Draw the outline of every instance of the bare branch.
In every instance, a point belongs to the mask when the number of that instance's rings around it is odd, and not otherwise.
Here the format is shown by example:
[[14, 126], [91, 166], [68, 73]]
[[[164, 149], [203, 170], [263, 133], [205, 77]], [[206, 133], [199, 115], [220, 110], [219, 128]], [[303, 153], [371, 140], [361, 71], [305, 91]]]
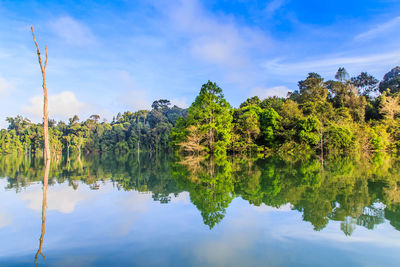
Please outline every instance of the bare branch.
[[[33, 26], [31, 26], [31, 29], [35, 45], [36, 45], [38, 58], [42, 73], [44, 72], [43, 66], [42, 62], [39, 48], [37, 43], [36, 40], [33, 28]], [[46, 63], [47, 61], [47, 48], [46, 50]]]
[[47, 45], [45, 48], [46, 54], [45, 64], [43, 67], [42, 59], [40, 53], [39, 47], [36, 41], [35, 35], [34, 33], [33, 26], [31, 26], [31, 29], [33, 37], [34, 42], [36, 46], [39, 64], [41, 69], [43, 80], [43, 84], [42, 84], [44, 96], [43, 114], [43, 118], [44, 124], [43, 123], [44, 133], [44, 147], [45, 159], [46, 161], [50, 161], [50, 151], [48, 133], [48, 114], [47, 109], [48, 111], [48, 95], [46, 83], [46, 71], [48, 59], [47, 49]]

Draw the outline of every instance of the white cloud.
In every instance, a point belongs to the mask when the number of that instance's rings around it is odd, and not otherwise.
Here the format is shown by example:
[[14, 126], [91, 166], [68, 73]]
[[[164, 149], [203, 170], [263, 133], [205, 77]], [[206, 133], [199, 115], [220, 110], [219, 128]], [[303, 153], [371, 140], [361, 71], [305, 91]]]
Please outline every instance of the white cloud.
[[179, 193], [177, 196], [173, 196], [175, 195], [173, 194], [168, 195], [171, 197], [171, 203], [179, 203], [181, 202], [186, 205], [191, 203], [190, 200], [190, 194], [187, 192], [181, 192], [183, 193]]
[[136, 191], [129, 191], [124, 194], [117, 203], [117, 206], [123, 208], [124, 212], [125, 219], [121, 222], [122, 223], [115, 228], [119, 230], [116, 232], [122, 236], [127, 235], [131, 231], [135, 224], [137, 220], [142, 214], [147, 212], [150, 208], [150, 207], [153, 202], [152, 195], [153, 194], [149, 192], [143, 193]]
[[6, 59], [11, 57], [12, 56], [8, 53], [3, 52], [5, 51], [0, 51], [0, 59]]
[[10, 217], [5, 213], [0, 213], [0, 228], [10, 225], [12, 221]]
[[13, 87], [11, 83], [7, 81], [3, 78], [0, 75], [0, 96], [7, 96], [9, 94]]
[[[232, 55], [237, 48], [236, 48], [234, 43], [227, 40], [219, 40], [216, 38], [205, 38], [202, 40], [198, 40], [193, 44], [192, 51], [194, 55], [203, 60], [209, 62], [221, 64], [228, 63], [232, 61]], [[243, 61], [243, 58], [236, 57], [236, 63]]]
[[136, 83], [130, 73], [126, 71], [120, 71], [117, 75], [119, 84], [120, 84], [122, 91], [121, 95], [119, 97], [118, 101], [126, 106], [129, 110], [134, 111], [146, 109], [150, 109], [152, 102], [149, 98], [148, 90], [140, 89], [137, 87]]
[[109, 122], [115, 114], [110, 111], [111, 110], [105, 109], [100, 110], [97, 114], [98, 115], [101, 117], [100, 120], [100, 122], [103, 122], [104, 120]]
[[129, 191], [122, 197], [118, 203], [120, 207], [124, 207], [124, 209], [135, 212], [144, 212], [149, 210], [150, 206], [150, 205], [153, 201], [151, 192], [147, 192]]
[[91, 45], [96, 43], [96, 39], [91, 30], [87, 26], [73, 18], [68, 16], [65, 16], [51, 22], [49, 26], [53, 33], [57, 36], [63, 41], [69, 44], [76, 45]]
[[198, 265], [209, 266], [247, 266], [245, 265], [256, 266], [255, 262], [248, 256], [248, 251], [254, 247], [254, 244], [259, 237], [252, 232], [243, 232], [234, 228], [235, 232], [228, 234], [224, 234], [215, 239], [204, 241], [195, 246], [193, 253]]
[[274, 96], [282, 97], [286, 97], [288, 92], [291, 91], [290, 89], [284, 86], [277, 86], [275, 87], [267, 88], [259, 87], [253, 88], [251, 91], [250, 97], [253, 96], [257, 96], [261, 99], [263, 99]]
[[[79, 190], [75, 190], [71, 187], [63, 185], [58, 185], [56, 186], [48, 187], [47, 194], [47, 198], [48, 210], [56, 210], [62, 213], [72, 213], [75, 209], [76, 205], [80, 202], [89, 198], [90, 196], [88, 192], [83, 191]], [[33, 210], [37, 211], [41, 211], [42, 207], [42, 202], [43, 192], [41, 188], [36, 187], [28, 192], [25, 192], [19, 197], [23, 200], [28, 202], [28, 207]]]
[[1, 119], [0, 120], [0, 130], [3, 129], [7, 129], [8, 127], [8, 122], [5, 121], [5, 118]]
[[272, 40], [259, 30], [239, 25], [230, 17], [216, 16], [206, 11], [202, 5], [196, 0], [191, 0], [187, 1], [180, 1], [179, 4], [170, 6], [166, 8], [162, 6], [159, 8], [166, 12], [173, 29], [182, 34], [182, 37], [188, 45], [188, 49], [193, 56], [200, 60], [213, 64], [221, 65], [229, 70], [246, 66], [251, 66], [251, 56], [256, 49], [258, 58], [270, 47]]
[[273, 207], [263, 204], [259, 206], [252, 206], [253, 209], [260, 212], [264, 213], [271, 212], [287, 212], [292, 210], [294, 206], [289, 203], [283, 205], [278, 208]]
[[285, 4], [286, 0], [271, 0], [266, 6], [265, 11], [267, 15], [268, 16], [270, 17], [274, 15], [274, 13], [278, 10]]
[[[48, 100], [49, 106], [48, 110], [50, 118], [64, 119], [64, 120], [76, 114], [80, 115], [79, 114], [85, 110], [87, 106], [76, 98], [75, 93], [70, 91], [65, 91], [54, 95], [50, 95]], [[35, 118], [41, 118], [43, 113], [43, 96], [39, 95], [32, 97], [29, 101], [30, 103], [22, 108], [22, 110]]]
[[[148, 212], [154, 205], [158, 205], [153, 199], [153, 193], [149, 192], [128, 191], [120, 195], [120, 199], [116, 202], [116, 206], [122, 209], [124, 214], [124, 220], [116, 227], [117, 233], [123, 236], [128, 234], [131, 230], [135, 228], [135, 224], [139, 218], [143, 217], [143, 214]], [[176, 196], [170, 193], [171, 203], [175, 204], [180, 203], [185, 204], [183, 205], [191, 204], [190, 199], [189, 193], [184, 192]]]
[[392, 30], [399, 30], [400, 24], [400, 16], [398, 16], [391, 20], [381, 24], [377, 25], [373, 28], [367, 31], [357, 35], [354, 39], [357, 40], [365, 40], [374, 38], [382, 34], [383, 34]]
[[189, 107], [189, 105], [187, 101], [187, 98], [185, 97], [181, 98], [173, 98], [170, 100], [173, 107], [173, 105], [175, 105], [181, 108], [185, 108]]
[[148, 94], [146, 91], [142, 90], [138, 90], [132, 89], [134, 90], [129, 90], [124, 93], [120, 100], [126, 105], [127, 105], [129, 109], [133, 111], [142, 110], [146, 110], [150, 109], [151, 105], [151, 101], [149, 99]]
[[365, 55], [351, 56], [337, 56], [333, 55], [322, 59], [299, 62], [284, 62], [280, 59], [275, 59], [268, 61], [263, 64], [263, 67], [270, 72], [279, 75], [295, 75], [307, 73], [316, 70], [321, 73], [329, 72], [331, 73], [337, 70], [338, 67], [344, 66], [348, 69], [352, 68], [353, 69], [359, 71], [371, 68], [372, 69], [380, 69], [389, 65], [398, 65], [400, 62], [400, 50], [390, 52]]

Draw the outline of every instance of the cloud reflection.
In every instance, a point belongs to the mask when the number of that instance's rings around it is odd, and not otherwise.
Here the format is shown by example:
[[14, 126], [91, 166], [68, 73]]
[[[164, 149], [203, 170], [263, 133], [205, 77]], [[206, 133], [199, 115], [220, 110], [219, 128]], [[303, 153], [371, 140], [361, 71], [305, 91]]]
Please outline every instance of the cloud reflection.
[[1, 214], [0, 212], [0, 228], [5, 227], [9, 225], [11, 225], [12, 221], [11, 217], [6, 213], [2, 212]]
[[[47, 195], [48, 199], [48, 210], [56, 210], [62, 213], [71, 213], [75, 210], [77, 203], [81, 202], [90, 198], [91, 196], [88, 192], [79, 190], [75, 190], [71, 187], [55, 185], [55, 186], [50, 187]], [[35, 187], [34, 189], [30, 190], [20, 196], [21, 200], [27, 201], [30, 209], [37, 211], [41, 211], [42, 197], [42, 192], [41, 188]]]

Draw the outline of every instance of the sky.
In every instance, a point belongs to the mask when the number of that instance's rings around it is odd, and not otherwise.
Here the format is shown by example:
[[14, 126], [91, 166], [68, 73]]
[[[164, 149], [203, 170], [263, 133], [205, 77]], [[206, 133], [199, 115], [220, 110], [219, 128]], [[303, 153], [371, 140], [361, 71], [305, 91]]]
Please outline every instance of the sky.
[[48, 46], [47, 86], [49, 93], [49, 116], [57, 120], [66, 120], [76, 114], [83, 120], [96, 113], [109, 121], [119, 112], [149, 109], [153, 101], [159, 99], [169, 99], [173, 104], [187, 108], [194, 100], [203, 84], [210, 80], [218, 84], [233, 107], [237, 107], [249, 97], [257, 95], [261, 98], [275, 95], [286, 96], [287, 92], [297, 90], [297, 82], [305, 78], [309, 72], [317, 72], [326, 79], [333, 79], [338, 67], [345, 67], [352, 77], [365, 70], [380, 80], [384, 74], [400, 64], [400, 0], [356, 0], [352, 1], [276, 0], [263, 1], [237, 0], [102, 1], [0, 1], [0, 128], [7, 127], [6, 117], [21, 115], [35, 122], [41, 122], [42, 106], [42, 79], [30, 28], [32, 24], [41, 50]]

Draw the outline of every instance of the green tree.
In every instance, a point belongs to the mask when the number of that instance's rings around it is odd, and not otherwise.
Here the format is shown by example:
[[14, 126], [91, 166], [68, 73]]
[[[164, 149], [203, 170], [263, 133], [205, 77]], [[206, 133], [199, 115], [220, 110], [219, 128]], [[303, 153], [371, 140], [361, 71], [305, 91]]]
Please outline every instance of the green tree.
[[280, 117], [278, 113], [272, 108], [268, 108], [268, 109], [262, 111], [260, 117], [260, 126], [262, 133], [263, 138], [265, 142], [268, 147], [274, 147], [276, 144], [276, 132], [278, 128], [278, 121]]
[[361, 74], [356, 77], [352, 77], [351, 79], [351, 83], [359, 90], [359, 93], [365, 96], [370, 96], [370, 94], [377, 91], [378, 89], [377, 84], [378, 86], [379, 81], [374, 77], [366, 72], [361, 72]]
[[316, 73], [309, 73], [307, 78], [305, 79], [307, 80], [299, 81], [299, 84], [298, 82], [300, 97], [299, 95], [299, 100], [300, 104], [304, 104], [308, 102], [312, 102], [316, 103], [325, 102], [327, 98], [328, 94], [328, 90], [325, 86], [323, 78], [318, 74]]
[[238, 138], [234, 140], [233, 149], [237, 151], [253, 149], [258, 138], [261, 132], [260, 127], [260, 116], [262, 109], [259, 107], [260, 101], [257, 97], [247, 99], [244, 103], [241, 104], [239, 109], [235, 109], [233, 113], [233, 125], [234, 133]]
[[387, 95], [388, 91], [385, 91], [380, 97], [380, 102], [379, 111], [385, 119], [390, 120], [394, 120], [395, 116], [397, 116], [400, 112], [400, 96], [398, 95], [389, 96]]
[[198, 96], [189, 108], [187, 117], [185, 120], [186, 127], [193, 125], [199, 128], [201, 134], [205, 134], [207, 136], [202, 145], [205, 145], [211, 154], [225, 154], [231, 142], [231, 124], [232, 120], [231, 107], [225, 99], [221, 88], [215, 83], [209, 81], [203, 85]]
[[319, 132], [320, 132], [320, 126], [321, 124], [319, 120], [315, 116], [311, 116], [306, 118], [299, 121], [299, 127], [298, 136], [301, 142], [303, 142], [309, 145], [317, 145], [320, 141], [321, 140]]
[[365, 110], [367, 103], [365, 96], [360, 95], [358, 90], [352, 83], [348, 81], [344, 82], [332, 81], [327, 81], [326, 85], [330, 93], [332, 103], [335, 108], [347, 108], [352, 116], [354, 121], [361, 122], [365, 121]]
[[397, 66], [390, 71], [384, 75], [383, 80], [380, 82], [379, 87], [379, 91], [382, 93], [388, 89], [389, 89], [392, 94], [400, 92], [400, 66]]
[[291, 99], [287, 99], [283, 104], [280, 113], [279, 112], [280, 117], [279, 124], [280, 126], [278, 130], [277, 136], [280, 143], [289, 142], [295, 139], [297, 132], [297, 126], [299, 125], [299, 121], [303, 118], [303, 112], [299, 109], [299, 105]]
[[335, 79], [336, 79], [341, 82], [345, 82], [348, 79], [349, 75], [347, 71], [344, 67], [340, 67], [335, 75]]

